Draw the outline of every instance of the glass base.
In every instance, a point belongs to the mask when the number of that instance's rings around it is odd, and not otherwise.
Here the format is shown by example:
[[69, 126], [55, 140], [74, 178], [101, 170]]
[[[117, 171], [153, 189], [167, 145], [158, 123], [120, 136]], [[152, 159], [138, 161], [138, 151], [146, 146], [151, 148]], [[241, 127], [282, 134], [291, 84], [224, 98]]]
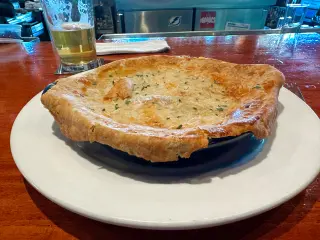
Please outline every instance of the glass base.
[[104, 60], [103, 58], [99, 58], [97, 59], [92, 61], [86, 64], [76, 65], [69, 65], [61, 63], [55, 73], [56, 74], [73, 74], [89, 70], [96, 68], [103, 65], [104, 64]]

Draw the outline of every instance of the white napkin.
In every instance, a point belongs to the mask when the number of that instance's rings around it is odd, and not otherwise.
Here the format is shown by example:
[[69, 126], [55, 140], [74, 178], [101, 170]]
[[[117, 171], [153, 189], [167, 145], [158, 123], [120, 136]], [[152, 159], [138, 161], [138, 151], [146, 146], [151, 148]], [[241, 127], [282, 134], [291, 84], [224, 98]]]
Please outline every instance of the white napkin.
[[97, 55], [108, 55], [112, 54], [131, 53], [149, 53], [162, 52], [171, 49], [165, 40], [147, 40], [149, 41], [133, 42], [114, 42], [100, 43], [96, 43], [96, 47]]

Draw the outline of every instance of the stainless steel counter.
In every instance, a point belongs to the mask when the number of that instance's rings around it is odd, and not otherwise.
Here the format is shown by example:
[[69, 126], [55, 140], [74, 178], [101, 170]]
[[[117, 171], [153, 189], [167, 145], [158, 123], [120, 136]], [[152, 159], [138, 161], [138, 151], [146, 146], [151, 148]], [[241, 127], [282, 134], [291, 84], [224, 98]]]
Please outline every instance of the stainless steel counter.
[[[105, 34], [100, 37], [99, 40], [109, 39], [126, 38], [136, 38], [163, 37], [181, 37], [204, 36], [216, 36], [239, 35], [258, 35], [269, 34], [292, 33], [296, 33], [296, 29], [286, 29], [285, 31], [281, 31], [281, 29], [271, 29], [263, 30], [265, 29], [261, 30], [257, 30], [235, 31], [192, 31], [174, 32], [170, 32], [148, 33], [133, 33], [111, 34]], [[306, 33], [311, 32], [320, 33], [320, 28], [301, 28], [298, 33]]]

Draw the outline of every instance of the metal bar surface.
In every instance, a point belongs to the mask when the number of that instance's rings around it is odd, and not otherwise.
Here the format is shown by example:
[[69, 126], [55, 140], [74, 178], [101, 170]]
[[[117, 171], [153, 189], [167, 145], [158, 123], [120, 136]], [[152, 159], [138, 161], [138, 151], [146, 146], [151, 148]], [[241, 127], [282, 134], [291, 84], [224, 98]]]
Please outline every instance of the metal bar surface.
[[[291, 31], [287, 28], [285, 31], [281, 31], [281, 29], [262, 29], [260, 30], [256, 30], [234, 31], [193, 31], [171, 32], [167, 32], [145, 33], [132, 33], [110, 34], [105, 34], [100, 37], [99, 40], [113, 39], [126, 38], [140, 38], [161, 37], [184, 37], [207, 36], [216, 36], [239, 35], [255, 35], [270, 34], [293, 33], [297, 33], [296, 29]], [[308, 32], [320, 33], [320, 28], [301, 28], [298, 33], [310, 33]]]

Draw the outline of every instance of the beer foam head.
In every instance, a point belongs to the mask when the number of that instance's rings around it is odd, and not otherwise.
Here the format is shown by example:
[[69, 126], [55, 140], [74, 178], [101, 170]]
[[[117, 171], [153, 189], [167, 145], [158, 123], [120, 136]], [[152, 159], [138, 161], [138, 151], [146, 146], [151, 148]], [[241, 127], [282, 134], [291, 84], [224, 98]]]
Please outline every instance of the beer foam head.
[[78, 30], [91, 28], [91, 26], [90, 25], [86, 23], [72, 22], [68, 22], [61, 24], [61, 28], [64, 30]]

